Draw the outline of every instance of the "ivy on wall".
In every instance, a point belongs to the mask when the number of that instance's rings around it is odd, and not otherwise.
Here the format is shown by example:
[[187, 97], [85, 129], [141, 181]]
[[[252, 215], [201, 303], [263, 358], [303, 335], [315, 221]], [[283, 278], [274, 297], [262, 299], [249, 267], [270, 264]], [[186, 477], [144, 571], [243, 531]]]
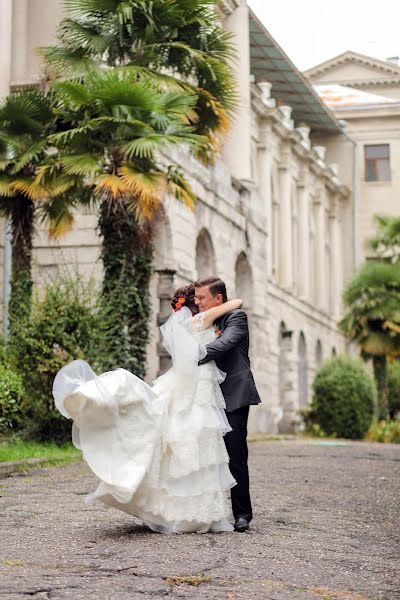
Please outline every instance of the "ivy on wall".
[[108, 357], [106, 366], [110, 369], [124, 367], [139, 377], [144, 377], [146, 369], [146, 349], [149, 336], [149, 322], [151, 311], [149, 287], [152, 270], [153, 250], [150, 238], [150, 233], [143, 230], [138, 223], [135, 215], [127, 209], [123, 203], [113, 203], [104, 202], [100, 208], [99, 229], [103, 240], [101, 254], [104, 270], [103, 295], [107, 316], [107, 345]]

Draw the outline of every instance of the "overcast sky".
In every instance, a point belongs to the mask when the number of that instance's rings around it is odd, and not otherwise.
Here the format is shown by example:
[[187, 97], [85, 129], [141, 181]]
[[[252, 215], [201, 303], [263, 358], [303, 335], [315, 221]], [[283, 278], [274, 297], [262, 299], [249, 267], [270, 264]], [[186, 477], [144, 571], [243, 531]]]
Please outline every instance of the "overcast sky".
[[352, 50], [384, 60], [389, 57], [400, 55], [400, 0], [280, 0], [272, 2], [268, 0], [248, 0], [249, 5], [298, 68], [304, 70], [348, 50]]

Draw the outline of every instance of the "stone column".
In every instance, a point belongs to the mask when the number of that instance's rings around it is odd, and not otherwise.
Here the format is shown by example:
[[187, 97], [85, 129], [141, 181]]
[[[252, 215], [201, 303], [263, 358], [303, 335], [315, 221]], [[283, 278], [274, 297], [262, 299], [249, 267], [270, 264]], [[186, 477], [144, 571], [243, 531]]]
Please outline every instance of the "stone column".
[[299, 238], [299, 254], [297, 258], [298, 262], [298, 291], [301, 298], [306, 300], [310, 300], [310, 239], [309, 221], [310, 199], [310, 191], [308, 186], [309, 182], [304, 176], [299, 182], [298, 187], [298, 216]]
[[291, 289], [293, 285], [293, 250], [292, 227], [292, 207], [291, 198], [292, 176], [287, 155], [279, 167], [279, 185], [280, 215], [280, 227], [279, 236], [280, 240], [279, 253], [279, 281], [282, 286], [287, 289]]
[[12, 49], [13, 61], [13, 66], [11, 75], [13, 81], [20, 83], [26, 82], [28, 75], [27, 71], [28, 49], [28, 0], [14, 0], [13, 29]]
[[315, 212], [316, 243], [315, 262], [315, 277], [316, 295], [315, 293], [317, 307], [324, 311], [328, 310], [327, 299], [327, 277], [325, 261], [326, 255], [325, 247], [327, 231], [326, 233], [325, 218], [325, 188], [321, 187], [314, 204]]
[[251, 180], [251, 107], [250, 84], [250, 52], [249, 29], [249, 11], [246, 0], [240, 0], [239, 5], [224, 21], [224, 28], [233, 34], [233, 41], [238, 52], [232, 64], [237, 84], [238, 102], [238, 108], [234, 115], [229, 133], [223, 146], [223, 156], [233, 176], [239, 179]]
[[331, 256], [332, 272], [330, 275], [332, 283], [331, 292], [332, 296], [332, 300], [331, 304], [332, 308], [332, 316], [338, 318], [341, 313], [341, 298], [343, 282], [342, 259], [342, 250], [343, 246], [342, 241], [342, 236], [340, 220], [340, 201], [336, 196], [332, 202], [330, 214], [330, 228]]
[[283, 413], [282, 419], [279, 423], [279, 433], [294, 433], [299, 429], [300, 418], [298, 414], [298, 406], [296, 389], [297, 371], [297, 364], [294, 357], [293, 346], [293, 331], [283, 331], [282, 335], [280, 353], [281, 368], [279, 385], [280, 389], [281, 405]]
[[8, 95], [10, 90], [11, 70], [11, 62], [12, 56], [11, 52], [12, 42], [12, 0], [0, 0], [0, 99]]
[[[177, 271], [164, 269], [166, 270], [157, 270], [159, 279], [158, 284], [158, 295], [160, 303], [160, 308], [157, 317], [157, 325], [160, 326], [166, 321], [171, 314], [171, 307], [170, 303], [174, 290], [174, 276]], [[164, 373], [171, 367], [171, 359], [169, 354], [162, 344], [160, 339], [157, 346], [157, 351], [159, 359], [159, 367], [158, 376]]]
[[265, 221], [266, 241], [266, 257], [267, 261], [266, 270], [268, 276], [272, 276], [273, 250], [272, 244], [273, 242], [272, 236], [273, 226], [273, 203], [271, 179], [272, 173], [273, 150], [270, 143], [271, 127], [267, 125], [260, 130], [260, 141], [258, 145], [258, 156], [259, 184], [259, 195], [262, 213]]

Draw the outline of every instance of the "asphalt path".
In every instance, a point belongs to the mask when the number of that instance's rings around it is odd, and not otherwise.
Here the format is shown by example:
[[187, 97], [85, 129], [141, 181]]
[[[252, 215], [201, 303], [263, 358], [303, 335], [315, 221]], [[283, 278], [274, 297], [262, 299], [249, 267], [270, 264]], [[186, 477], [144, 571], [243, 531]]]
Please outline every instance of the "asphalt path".
[[83, 496], [94, 489], [95, 479], [84, 464], [33, 471], [0, 479], [0, 597], [9, 600], [27, 598], [125, 600], [142, 600], [148, 598], [242, 600], [400, 600], [400, 446], [363, 443], [279, 441], [251, 443], [250, 448], [251, 483], [255, 517], [249, 533], [168, 535], [156, 534], [135, 523], [130, 516], [102, 506], [86, 506]]

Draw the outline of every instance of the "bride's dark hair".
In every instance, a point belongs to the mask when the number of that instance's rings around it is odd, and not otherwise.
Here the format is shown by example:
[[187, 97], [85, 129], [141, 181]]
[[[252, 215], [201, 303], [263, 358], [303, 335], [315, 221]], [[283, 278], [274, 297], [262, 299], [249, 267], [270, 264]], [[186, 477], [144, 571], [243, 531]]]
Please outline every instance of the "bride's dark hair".
[[[199, 311], [198, 307], [196, 305], [194, 300], [195, 296], [195, 288], [192, 284], [187, 286], [183, 286], [177, 289], [174, 294], [173, 298], [171, 300], [171, 305], [174, 311], [179, 310], [182, 306], [186, 306], [191, 310], [192, 315], [196, 315]], [[183, 301], [179, 299], [184, 299], [184, 303]]]

